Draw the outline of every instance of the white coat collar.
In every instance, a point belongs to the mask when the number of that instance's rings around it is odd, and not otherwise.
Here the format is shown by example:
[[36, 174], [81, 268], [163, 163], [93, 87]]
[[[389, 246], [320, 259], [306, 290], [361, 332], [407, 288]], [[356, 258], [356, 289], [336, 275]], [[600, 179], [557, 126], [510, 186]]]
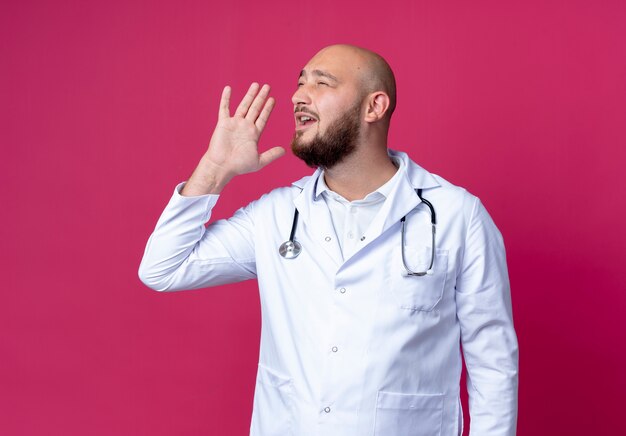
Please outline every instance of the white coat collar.
[[[424, 189], [435, 188], [440, 186], [434, 176], [411, 160], [406, 153], [388, 150], [389, 155], [399, 161], [401, 174], [396, 186], [389, 196], [366, 232], [364, 246], [374, 240], [388, 228], [398, 222], [421, 202], [415, 191], [417, 189]], [[317, 182], [322, 171], [318, 168], [312, 175], [302, 178], [292, 184], [301, 189], [301, 193], [294, 198], [294, 205], [298, 210], [302, 220], [314, 234], [320, 232], [314, 239], [324, 239], [328, 228], [332, 228], [332, 219], [323, 199], [316, 196]], [[341, 265], [341, 252], [338, 245], [327, 243], [323, 244], [328, 254]]]
[[[415, 189], [425, 189], [441, 186], [433, 176], [433, 175], [410, 159], [406, 153], [388, 149], [388, 153], [390, 156], [400, 160], [404, 165], [407, 181]], [[322, 172], [322, 170], [318, 168], [312, 175], [304, 177], [292, 183], [292, 185], [297, 187], [304, 191], [306, 185], [311, 184], [316, 188], [317, 180]], [[313, 190], [314, 195], [317, 189]]]

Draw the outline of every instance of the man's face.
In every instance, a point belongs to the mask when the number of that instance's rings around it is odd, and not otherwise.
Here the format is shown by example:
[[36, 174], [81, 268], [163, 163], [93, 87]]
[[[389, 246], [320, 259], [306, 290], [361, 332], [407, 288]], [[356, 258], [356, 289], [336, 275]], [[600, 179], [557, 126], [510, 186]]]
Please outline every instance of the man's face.
[[363, 92], [360, 88], [360, 81], [356, 72], [354, 55], [345, 49], [331, 48], [318, 53], [303, 69], [298, 80], [298, 88], [292, 98], [294, 106], [296, 129], [292, 143], [292, 151], [310, 166], [317, 167], [330, 168], [354, 151], [358, 143], [361, 120], [361, 106]]

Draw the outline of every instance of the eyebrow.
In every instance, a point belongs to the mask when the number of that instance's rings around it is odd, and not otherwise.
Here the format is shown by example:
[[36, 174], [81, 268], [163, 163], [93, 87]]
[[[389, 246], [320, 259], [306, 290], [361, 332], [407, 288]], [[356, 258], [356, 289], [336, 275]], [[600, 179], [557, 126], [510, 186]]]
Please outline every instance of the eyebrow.
[[[311, 73], [314, 76], [323, 77], [327, 78], [336, 82], [339, 82], [338, 78], [328, 72], [322, 70], [316, 69], [317, 70], [312, 70]], [[307, 75], [306, 71], [302, 70], [299, 76], [299, 78]]]

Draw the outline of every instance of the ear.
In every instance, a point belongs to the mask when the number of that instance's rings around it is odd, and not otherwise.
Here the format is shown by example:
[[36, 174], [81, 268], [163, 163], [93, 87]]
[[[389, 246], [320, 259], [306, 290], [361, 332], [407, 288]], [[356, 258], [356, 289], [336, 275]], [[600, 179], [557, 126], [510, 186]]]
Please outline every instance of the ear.
[[371, 94], [366, 98], [367, 102], [367, 109], [365, 117], [365, 121], [371, 123], [376, 122], [384, 118], [389, 108], [390, 102], [389, 96], [383, 92], [376, 92]]

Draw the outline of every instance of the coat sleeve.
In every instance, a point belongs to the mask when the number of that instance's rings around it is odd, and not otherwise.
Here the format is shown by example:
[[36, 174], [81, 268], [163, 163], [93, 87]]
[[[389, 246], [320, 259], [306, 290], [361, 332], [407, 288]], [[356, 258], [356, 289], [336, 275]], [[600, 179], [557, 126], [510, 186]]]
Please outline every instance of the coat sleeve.
[[476, 197], [469, 220], [461, 269], [457, 278], [456, 292], [457, 314], [460, 323], [462, 346], [468, 375], [467, 382], [471, 423], [469, 436], [512, 436], [516, 435], [518, 378], [518, 345], [513, 323], [509, 280], [502, 237], [488, 213]]
[[256, 269], [254, 251], [254, 238], [253, 203], [239, 210], [229, 220], [218, 220], [205, 227], [205, 223], [209, 220], [212, 210], [218, 199], [218, 195], [208, 195], [193, 197], [184, 197], [179, 194], [182, 184], [177, 186], [173, 195], [158, 221], [156, 227], [149, 239], [139, 269], [139, 278], [147, 286], [158, 291], [172, 291], [198, 288], [242, 281], [256, 277]]

